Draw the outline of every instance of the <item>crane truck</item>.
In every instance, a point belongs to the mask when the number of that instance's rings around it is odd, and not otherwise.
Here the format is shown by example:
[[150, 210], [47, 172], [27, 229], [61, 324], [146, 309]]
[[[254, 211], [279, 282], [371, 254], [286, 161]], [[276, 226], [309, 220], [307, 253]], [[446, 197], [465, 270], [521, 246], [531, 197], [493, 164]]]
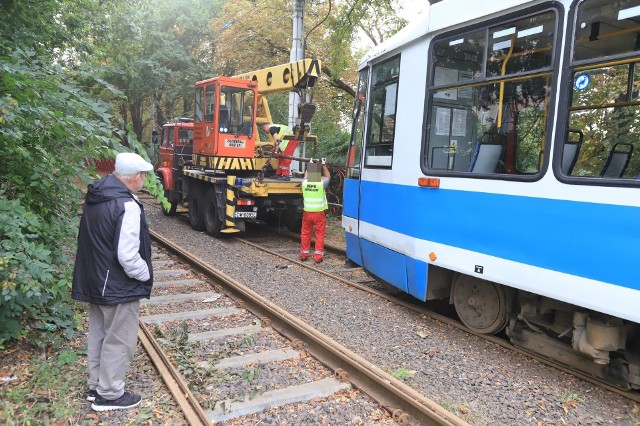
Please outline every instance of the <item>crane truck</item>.
[[[273, 177], [280, 154], [276, 152], [274, 141], [270, 134], [267, 140], [261, 141], [258, 129], [262, 123], [271, 123], [272, 119], [266, 95], [288, 91], [303, 91], [314, 86], [320, 76], [321, 63], [314, 59], [305, 59], [230, 77], [221, 76], [197, 82], [195, 86], [194, 119], [181, 119], [163, 126], [161, 135], [156, 173], [163, 186], [172, 208], [163, 211], [169, 215], [175, 214], [179, 206], [186, 207], [191, 228], [217, 236], [244, 231], [247, 222], [261, 222], [276, 218], [280, 218], [289, 229], [299, 231], [302, 215], [302, 203], [301, 178], [294, 177], [289, 181], [277, 180]], [[315, 110], [313, 104], [301, 103], [298, 107], [300, 115], [291, 135], [285, 135], [283, 139], [296, 140], [315, 153], [318, 141], [316, 136], [309, 134], [309, 123]], [[293, 158], [305, 162], [306, 158]]]

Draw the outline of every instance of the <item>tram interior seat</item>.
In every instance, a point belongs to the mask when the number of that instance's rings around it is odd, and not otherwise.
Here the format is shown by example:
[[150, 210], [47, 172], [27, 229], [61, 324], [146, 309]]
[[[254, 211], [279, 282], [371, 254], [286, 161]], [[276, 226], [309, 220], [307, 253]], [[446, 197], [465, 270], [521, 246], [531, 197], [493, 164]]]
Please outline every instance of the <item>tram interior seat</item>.
[[499, 143], [491, 143], [478, 141], [469, 167], [469, 172], [476, 173], [496, 173], [503, 153], [503, 144]]
[[576, 141], [569, 141], [564, 144], [562, 155], [561, 170], [564, 175], [570, 176], [572, 173], [580, 153], [581, 146], [583, 142], [584, 136], [583, 132], [579, 130], [573, 130], [569, 129], [568, 132], [568, 136], [572, 134], [577, 134], [579, 139]]
[[605, 164], [600, 174], [601, 177], [608, 178], [621, 178], [624, 174], [629, 163], [633, 150], [633, 145], [625, 142], [619, 142], [614, 144], [608, 156]]

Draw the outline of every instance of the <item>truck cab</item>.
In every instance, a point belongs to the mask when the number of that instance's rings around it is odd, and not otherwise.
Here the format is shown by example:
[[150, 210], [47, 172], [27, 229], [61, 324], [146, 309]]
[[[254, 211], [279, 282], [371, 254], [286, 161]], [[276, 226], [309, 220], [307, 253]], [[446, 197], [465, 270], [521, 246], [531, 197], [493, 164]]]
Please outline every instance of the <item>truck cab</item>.
[[193, 119], [187, 118], [180, 118], [179, 120], [163, 125], [159, 140], [154, 141], [158, 143], [158, 158], [156, 166], [156, 173], [163, 185], [165, 191], [165, 195], [171, 204], [171, 210], [165, 213], [174, 214], [177, 206], [182, 199], [182, 176], [181, 172], [184, 166], [192, 161], [193, 147]]
[[254, 151], [256, 139], [255, 114], [257, 95], [257, 84], [249, 80], [240, 80], [235, 78], [217, 77], [196, 83], [195, 92], [194, 145], [194, 154], [208, 156], [242, 158], [254, 158]]

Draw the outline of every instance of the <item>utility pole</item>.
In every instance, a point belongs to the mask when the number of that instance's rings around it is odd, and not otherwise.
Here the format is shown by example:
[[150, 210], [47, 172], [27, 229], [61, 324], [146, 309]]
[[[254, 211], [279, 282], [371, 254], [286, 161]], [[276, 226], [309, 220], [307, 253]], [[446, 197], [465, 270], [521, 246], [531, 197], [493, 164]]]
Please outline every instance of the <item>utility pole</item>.
[[[303, 45], [304, 23], [304, 0], [294, 0], [293, 17], [293, 29], [292, 46], [290, 54], [290, 61], [293, 62], [300, 60], [304, 58]], [[296, 124], [296, 120], [298, 115], [297, 106], [299, 102], [299, 95], [295, 92], [291, 92], [289, 96], [289, 125], [292, 129]]]
[[[304, 59], [304, 48], [303, 44], [304, 28], [304, 0], [294, 0], [293, 17], [293, 27], [292, 48], [290, 54], [290, 61], [292, 62]], [[289, 97], [289, 125], [292, 130], [295, 127], [298, 116], [298, 104], [301, 100], [297, 92], [290, 92]], [[300, 171], [301, 164], [294, 160], [291, 165], [291, 169], [296, 169]], [[294, 156], [299, 156], [300, 147], [297, 147]], [[303, 146], [303, 155], [306, 150]]]

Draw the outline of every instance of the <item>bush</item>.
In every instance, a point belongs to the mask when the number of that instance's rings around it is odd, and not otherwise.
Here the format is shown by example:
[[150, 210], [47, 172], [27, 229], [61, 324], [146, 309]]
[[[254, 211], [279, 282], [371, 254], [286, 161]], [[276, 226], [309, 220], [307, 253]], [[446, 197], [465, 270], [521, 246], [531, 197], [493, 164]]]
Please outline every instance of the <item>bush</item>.
[[94, 176], [84, 168], [83, 157], [111, 157], [118, 143], [106, 104], [94, 100], [81, 89], [77, 79], [89, 85], [90, 75], [77, 71], [72, 73], [45, 61], [36, 60], [35, 53], [17, 50], [9, 57], [0, 57], [0, 181], [0, 349], [6, 341], [34, 331], [35, 342], [42, 346], [58, 345], [65, 334], [70, 334], [75, 326], [69, 296], [72, 253], [78, 224], [77, 211], [81, 194], [78, 183], [91, 181]]
[[70, 229], [53, 222], [46, 222], [40, 217], [26, 209], [19, 200], [8, 200], [4, 193], [0, 193], [0, 325], [0, 349], [7, 340], [16, 339], [30, 331], [35, 331], [35, 342], [41, 346], [52, 344], [58, 346], [61, 342], [54, 332], [64, 330], [63, 335], [72, 333], [74, 327], [73, 314], [69, 303], [69, 277], [68, 258], [63, 251], [61, 242], [68, 241]]

